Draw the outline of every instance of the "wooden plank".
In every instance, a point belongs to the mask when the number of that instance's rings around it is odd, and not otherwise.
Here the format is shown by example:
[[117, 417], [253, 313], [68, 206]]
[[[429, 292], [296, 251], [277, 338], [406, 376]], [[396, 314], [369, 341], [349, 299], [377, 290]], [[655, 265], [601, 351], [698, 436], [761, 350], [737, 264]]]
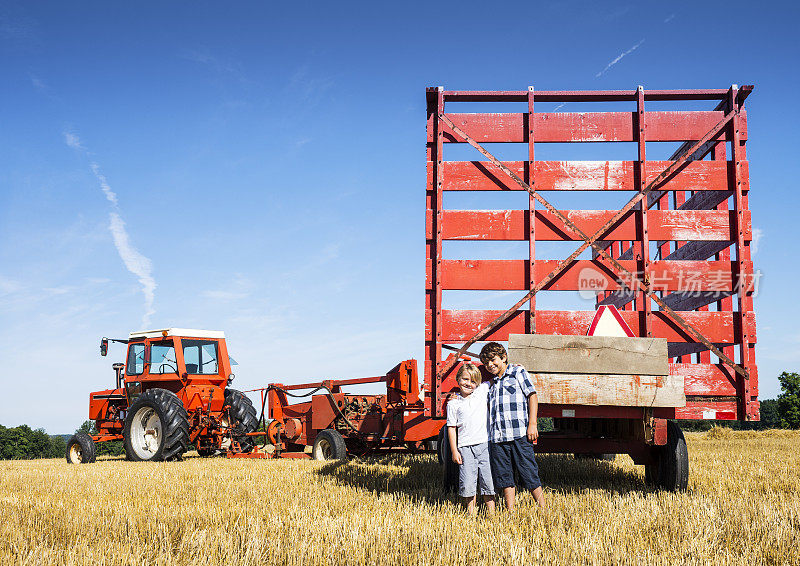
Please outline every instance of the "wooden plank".
[[671, 293], [663, 298], [665, 304], [672, 309], [676, 311], [690, 311], [712, 303], [734, 294], [733, 290], [728, 291], [708, 291], [686, 292], [679, 291]]
[[[635, 99], [636, 91], [624, 90], [579, 91], [561, 90], [559, 91], [537, 91], [536, 96], [538, 101], [549, 102], [587, 102], [630, 101]], [[717, 100], [724, 99], [729, 93], [729, 89], [683, 89], [679, 90], [648, 90], [645, 94], [645, 100], [660, 101], [701, 100]], [[445, 101], [478, 102], [525, 102], [527, 93], [523, 91], [444, 91]], [[740, 103], [743, 104], [746, 97], [752, 90], [752, 85], [743, 85], [739, 90]]]
[[[670, 358], [674, 358], [697, 353], [710, 351], [707, 345], [701, 343], [691, 342], [670, 342], [668, 348], [668, 354]], [[719, 343], [721, 344], [714, 344], [718, 349], [729, 345], [727, 344]]]
[[685, 244], [670, 254], [665, 260], [670, 261], [690, 261], [705, 260], [728, 248], [733, 243], [729, 241], [718, 241], [706, 242], [692, 241]]
[[[698, 241], [689, 241], [666, 257], [663, 261], [703, 261], [730, 247], [733, 242], [729, 241], [712, 241], [708, 242]], [[616, 291], [599, 302], [600, 305], [613, 305], [620, 308], [633, 300], [634, 295], [625, 291]], [[620, 260], [629, 260], [633, 256], [630, 249], [620, 255]], [[690, 310], [688, 309], [677, 309], [666, 303], [674, 310]], [[752, 261], [749, 265], [752, 273]], [[716, 291], [721, 290], [716, 288], [711, 291]]]
[[706, 401], [698, 402], [687, 399], [686, 407], [675, 408], [677, 419], [687, 419], [700, 420], [705, 419], [728, 420], [734, 420], [739, 418], [736, 401]]
[[[469, 339], [504, 312], [497, 310], [442, 310], [442, 341], [446, 343], [460, 343]], [[554, 334], [569, 335], [586, 334], [596, 311], [562, 311], [540, 310], [537, 313], [537, 332], [541, 334]], [[682, 317], [708, 339], [714, 343], [734, 344], [734, 329], [738, 324], [732, 312], [708, 312], [686, 311]], [[690, 337], [664, 314], [656, 311], [653, 314], [653, 337], [666, 338], [669, 342], [694, 341]], [[522, 310], [516, 312], [501, 326], [483, 340], [507, 341], [510, 333], [522, 334], [527, 333], [526, 324], [527, 311]], [[640, 335], [639, 313], [635, 311], [620, 311], [622, 317], [635, 334]], [[747, 313], [748, 323], [752, 329], [756, 327], [753, 313]], [[426, 312], [426, 328], [430, 323], [430, 312]]]
[[[559, 112], [547, 112], [533, 114], [536, 143], [561, 142], [636, 142], [635, 121], [636, 112], [587, 112], [581, 113]], [[473, 139], [480, 143], [527, 143], [528, 113], [446, 113], [446, 117]], [[725, 114], [721, 111], [654, 111], [647, 113], [646, 141], [676, 141], [699, 140], [722, 120]], [[444, 128], [444, 143], [463, 142], [448, 128]], [[746, 120], [742, 115], [741, 139], [747, 139]]]
[[[536, 161], [535, 166], [536, 191], [636, 191], [635, 174], [635, 161]], [[445, 191], [479, 190], [484, 191], [507, 190], [519, 191], [523, 190], [490, 162], [480, 161], [444, 161], [443, 166]], [[714, 191], [721, 193], [728, 191], [731, 165], [724, 161], [692, 161], [659, 186], [660, 189], [671, 190]], [[646, 175], [648, 183], [670, 165], [671, 161], [649, 161]], [[525, 178], [527, 161], [508, 161], [503, 163], [521, 178]], [[747, 161], [742, 161], [742, 170], [745, 181], [749, 178]], [[696, 208], [714, 209], [715, 206], [697, 206]]]
[[661, 376], [668, 375], [667, 340], [661, 339], [574, 335], [570, 336], [535, 334], [510, 334], [509, 339], [509, 361], [523, 365], [529, 372], [546, 373], [637, 375]]
[[[700, 241], [682, 241], [685, 242], [676, 250], [665, 257], [664, 260], [703, 260], [712, 257], [720, 251], [729, 247], [733, 242], [729, 240], [711, 241], [712, 242]], [[621, 260], [627, 260], [632, 259], [633, 255], [632, 248], [622, 253], [619, 258]]]
[[[442, 260], [442, 288], [446, 290], [527, 290], [529, 285], [529, 260]], [[732, 291], [737, 283], [738, 262], [724, 261], [662, 261], [651, 262], [646, 271], [655, 290], [696, 292], [701, 291]], [[616, 290], [624, 286], [618, 276], [597, 260], [578, 260], [571, 263], [560, 275], [543, 289], [548, 290], [571, 291], [587, 290], [587, 278], [593, 279], [593, 289]], [[558, 264], [559, 260], [534, 260], [536, 283], [543, 280]], [[627, 260], [619, 263], [631, 272], [637, 272], [636, 262]]]
[[734, 372], [724, 364], [712, 364], [708, 363], [700, 364], [678, 363], [669, 363], [669, 375], [682, 375], [684, 382], [684, 390], [686, 395], [736, 395]]
[[[443, 214], [442, 239], [447, 240], [529, 240], [528, 210], [446, 210]], [[714, 210], [703, 211], [689, 210], [653, 210], [649, 213], [651, 239], [658, 240], [729, 241], [734, 237], [733, 230], [735, 223], [734, 211]], [[581, 241], [580, 237], [571, 232], [548, 210], [535, 210], [535, 232], [537, 241]], [[593, 234], [615, 215], [617, 211], [605, 210], [562, 210], [561, 212], [586, 233]], [[637, 238], [637, 231], [635, 214], [632, 210], [604, 236], [602, 240], [633, 240]], [[745, 210], [744, 225], [746, 229], [746, 240], [752, 239], [750, 212]], [[426, 228], [429, 234], [432, 230], [432, 213], [428, 211]]]
[[[727, 200], [733, 193], [733, 191], [727, 190], [716, 191], [714, 190], [697, 192], [684, 202], [680, 207], [682, 209], [708, 210], [716, 208], [719, 204]], [[721, 161], [717, 163], [727, 163]]]
[[683, 407], [686, 403], [683, 378], [679, 375], [653, 376], [654, 375], [608, 374], [530, 373], [531, 377], [537, 390], [537, 396], [541, 404], [605, 406], [660, 407]]

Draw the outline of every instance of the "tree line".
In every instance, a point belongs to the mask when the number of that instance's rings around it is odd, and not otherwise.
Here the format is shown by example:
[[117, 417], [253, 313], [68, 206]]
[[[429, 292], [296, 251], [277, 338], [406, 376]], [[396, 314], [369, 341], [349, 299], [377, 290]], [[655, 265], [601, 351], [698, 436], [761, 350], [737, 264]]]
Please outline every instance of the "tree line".
[[6, 460], [23, 459], [56, 458], [64, 457], [66, 449], [66, 439], [61, 435], [50, 436], [42, 429], [33, 430], [27, 425], [22, 425], [12, 428], [6, 428], [0, 424], [0, 459]]
[[[724, 426], [736, 429], [758, 430], [779, 428], [800, 429], [800, 373], [784, 372], [778, 377], [782, 391], [777, 399], [761, 401], [760, 408], [761, 421], [755, 422], [723, 421], [700, 420], [696, 421], [681, 421], [681, 427], [685, 430], [707, 430], [714, 426]], [[66, 443], [70, 435], [49, 435], [41, 428], [33, 430], [27, 424], [9, 428], [0, 425], [0, 460], [55, 458], [64, 458], [66, 450]], [[124, 451], [123, 442], [117, 441], [97, 444], [97, 455], [121, 455]], [[93, 421], [85, 421], [75, 432], [83, 432], [91, 435], [97, 433]], [[552, 430], [552, 419], [540, 419], [540, 430], [545, 431]]]

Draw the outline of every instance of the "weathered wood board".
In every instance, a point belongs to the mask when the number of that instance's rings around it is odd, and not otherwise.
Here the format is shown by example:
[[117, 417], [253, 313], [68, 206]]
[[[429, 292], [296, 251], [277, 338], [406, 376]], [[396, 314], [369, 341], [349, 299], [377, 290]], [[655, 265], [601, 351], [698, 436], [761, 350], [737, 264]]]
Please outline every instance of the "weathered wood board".
[[656, 375], [668, 375], [667, 340], [662, 338], [641, 338], [594, 336], [577, 336], [526, 334], [512, 334], [509, 338], [509, 354], [520, 360], [529, 372], [546, 373], [625, 374]]
[[509, 361], [525, 366], [534, 381], [540, 403], [553, 404], [659, 407], [682, 407], [686, 405], [683, 375], [669, 375], [666, 339], [546, 335], [510, 334], [509, 339]]

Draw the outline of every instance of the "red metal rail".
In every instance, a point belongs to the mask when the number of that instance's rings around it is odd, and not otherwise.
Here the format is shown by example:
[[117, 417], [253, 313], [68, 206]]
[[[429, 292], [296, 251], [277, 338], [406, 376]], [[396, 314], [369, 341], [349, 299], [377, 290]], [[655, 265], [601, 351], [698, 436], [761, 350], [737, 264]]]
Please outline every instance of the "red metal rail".
[[[758, 419], [757, 372], [753, 352], [756, 338], [752, 299], [757, 282], [750, 256], [752, 233], [747, 202], [749, 179], [745, 150], [747, 135], [745, 100], [753, 87], [720, 90], [644, 91], [547, 91], [467, 92], [428, 88], [426, 267], [426, 347], [425, 351], [426, 415], [440, 416], [443, 395], [442, 382], [449, 378], [453, 360], [443, 360], [442, 347], [463, 344], [462, 350], [476, 340], [506, 340], [510, 333], [585, 334], [594, 310], [540, 311], [535, 307], [537, 290], [575, 291], [581, 289], [581, 273], [589, 267], [606, 279], [606, 288], [597, 295], [598, 304], [616, 304], [636, 335], [667, 338], [670, 343], [670, 371], [684, 376], [687, 407], [657, 411], [662, 418]], [[631, 161], [535, 161], [535, 144], [573, 142], [636, 142], [638, 152]], [[528, 240], [529, 259], [464, 260], [443, 258], [443, 242], [453, 240]], [[443, 208], [445, 191], [523, 191], [530, 192], [528, 210], [452, 210]], [[558, 210], [541, 194], [545, 191], [632, 191], [633, 197], [622, 210]], [[516, 290], [528, 292], [508, 311], [476, 310], [447, 310], [442, 303], [443, 290]], [[634, 112], [534, 112], [534, 102], [635, 102]], [[527, 113], [446, 113], [445, 102], [471, 102], [528, 102]], [[719, 105], [707, 111], [646, 111], [645, 101], [717, 100]], [[536, 258], [536, 241], [582, 241], [577, 251], [562, 261]], [[485, 149], [484, 143], [526, 143], [528, 161], [500, 161]], [[470, 143], [489, 161], [444, 161], [444, 147], [453, 143]], [[670, 160], [646, 161], [647, 142], [681, 142]], [[619, 411], [600, 408], [577, 408], [588, 416], [616, 418]], [[592, 246], [594, 259], [579, 259], [579, 253]], [[730, 143], [731, 159], [727, 161], [725, 147]], [[556, 409], [544, 406], [542, 416]]]

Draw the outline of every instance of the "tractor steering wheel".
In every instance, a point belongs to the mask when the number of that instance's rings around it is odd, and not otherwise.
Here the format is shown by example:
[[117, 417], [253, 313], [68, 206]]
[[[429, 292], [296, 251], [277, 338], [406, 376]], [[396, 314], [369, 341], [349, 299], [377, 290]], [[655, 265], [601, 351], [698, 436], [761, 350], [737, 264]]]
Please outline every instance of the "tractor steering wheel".
[[166, 366], [173, 372], [177, 374], [178, 374], [178, 372], [177, 368], [172, 366], [169, 362], [164, 362], [160, 364], [159, 369], [159, 373], [161, 374], [165, 373], [164, 371], [164, 367]]

